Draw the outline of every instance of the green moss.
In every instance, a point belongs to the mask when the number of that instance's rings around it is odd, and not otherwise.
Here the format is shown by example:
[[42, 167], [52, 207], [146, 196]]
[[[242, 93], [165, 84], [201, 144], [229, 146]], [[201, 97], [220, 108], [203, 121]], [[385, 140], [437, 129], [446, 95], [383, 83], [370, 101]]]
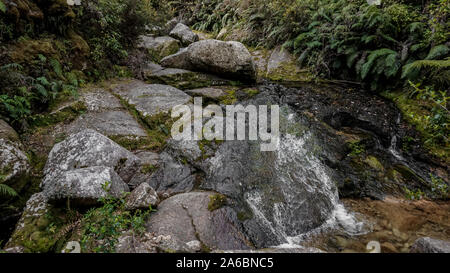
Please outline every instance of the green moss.
[[158, 169], [159, 168], [151, 164], [144, 164], [141, 168], [141, 173], [146, 174], [150, 174], [154, 172], [154, 171]]
[[242, 210], [237, 213], [237, 216], [238, 220], [243, 222], [244, 221], [249, 220], [253, 218], [253, 213], [252, 215], [251, 211], [246, 211]]
[[210, 200], [208, 204], [208, 210], [211, 211], [217, 210], [225, 205], [227, 200], [226, 196], [217, 193], [217, 194], [212, 195], [210, 196]]
[[128, 110], [135, 118], [146, 130], [148, 137], [141, 138], [137, 140], [130, 138], [116, 138], [117, 142], [124, 147], [130, 150], [143, 149], [158, 152], [162, 150], [165, 146], [167, 141], [170, 137], [170, 129], [175, 121], [175, 120], [170, 117], [169, 113], [161, 112], [158, 114], [151, 116], [147, 116], [145, 117], [140, 114], [133, 105], [131, 105], [122, 98], [118, 97], [120, 101]]
[[351, 150], [349, 154], [351, 156], [357, 156], [365, 152], [365, 145], [358, 141], [351, 141], [353, 142], [349, 142], [348, 145], [349, 149]]
[[186, 72], [162, 74], [156, 74], [156, 75], [149, 71], [144, 72], [144, 78], [148, 83], [159, 84], [163, 84], [170, 85], [181, 90], [194, 89], [212, 86], [216, 86], [225, 85], [229, 83], [229, 81], [220, 79], [210, 76], [206, 74], [194, 72]]
[[259, 94], [259, 90], [255, 88], [246, 88], [242, 90], [242, 91], [246, 93], [250, 98], [258, 94]]
[[158, 48], [154, 49], [148, 48], [147, 51], [148, 57], [154, 62], [158, 63], [165, 57], [174, 54], [178, 52], [180, 48], [179, 42], [175, 40], [171, 42], [162, 44]]
[[40, 216], [30, 215], [26, 215], [23, 223], [23, 227], [18, 229], [12, 236], [11, 241], [7, 244], [12, 246], [19, 245], [25, 247], [25, 252], [38, 253], [44, 253], [56, 251], [55, 246], [59, 239], [57, 235], [60, 230], [66, 221], [65, 217], [65, 213], [62, 209], [50, 208]]
[[232, 105], [236, 103], [237, 99], [236, 94], [236, 90], [237, 92], [238, 88], [231, 88], [233, 89], [225, 90], [223, 91], [227, 94], [222, 97], [221, 97], [219, 101], [221, 104], [228, 105]]
[[222, 140], [215, 140], [215, 139], [212, 141], [204, 139], [203, 139], [199, 141], [198, 140], [198, 145], [201, 152], [201, 156], [196, 160], [204, 160], [214, 155], [214, 152], [217, 146], [218, 145], [224, 141]]
[[109, 136], [109, 138], [123, 147], [130, 151], [143, 150], [150, 150], [154, 148], [155, 146], [155, 141], [148, 137], [125, 136], [124, 136]]
[[369, 155], [364, 160], [365, 164], [366, 163], [372, 168], [378, 171], [383, 172], [384, 172], [384, 168], [383, 166], [380, 162], [375, 156]]
[[51, 113], [35, 115], [31, 117], [29, 122], [32, 127], [44, 127], [55, 124], [63, 122], [68, 122], [72, 121], [87, 110], [86, 106], [82, 101], [78, 101], [57, 111]]
[[[399, 108], [407, 122], [414, 126], [416, 130], [420, 133], [422, 140], [423, 146], [428, 150], [430, 154], [443, 160], [448, 163], [450, 163], [450, 147], [448, 142], [444, 143], [438, 143], [431, 141], [434, 137], [433, 132], [429, 130], [430, 126], [430, 120], [431, 110], [433, 106], [427, 101], [410, 98], [407, 92], [383, 92], [382, 95], [387, 98], [395, 102], [396, 106]], [[405, 148], [408, 148], [407, 143]]]
[[286, 62], [288, 63], [283, 63], [276, 69], [270, 72], [267, 72], [266, 77], [271, 80], [276, 81], [284, 81], [305, 82], [309, 82], [313, 80], [313, 76], [312, 75], [308, 70], [304, 69], [300, 69], [295, 63], [296, 62]]

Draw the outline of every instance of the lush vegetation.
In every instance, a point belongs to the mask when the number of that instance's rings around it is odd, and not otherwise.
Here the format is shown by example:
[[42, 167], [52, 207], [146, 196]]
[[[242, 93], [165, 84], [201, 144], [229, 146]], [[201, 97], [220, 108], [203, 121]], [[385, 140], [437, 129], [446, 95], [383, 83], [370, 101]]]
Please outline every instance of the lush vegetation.
[[307, 68], [317, 76], [321, 78], [343, 79], [362, 83], [368, 89], [378, 92], [396, 101], [405, 116], [422, 134], [425, 145], [435, 155], [448, 161], [450, 150], [448, 137], [450, 114], [448, 110], [448, 91], [450, 87], [450, 0], [415, 1], [399, 0], [383, 0], [379, 6], [369, 4], [364, 0], [223, 0], [201, 1], [174, 1], [168, 2], [198, 30], [219, 33], [223, 28], [227, 30], [225, 39], [237, 39], [251, 46], [271, 48], [277, 45], [282, 45], [297, 56], [298, 64]]
[[[108, 196], [99, 200], [102, 205], [100, 208], [92, 208], [84, 215], [81, 221], [81, 246], [83, 251], [106, 253], [115, 251], [115, 247], [122, 232], [131, 230], [137, 236], [142, 235], [145, 231], [145, 222], [152, 209], [150, 206], [148, 210], [142, 211], [143, 210], [130, 211], [125, 209], [125, 198], [115, 198]], [[105, 190], [108, 186], [108, 183], [105, 184]]]
[[32, 0], [20, 1], [20, 5], [12, 5], [0, 0], [0, 116], [17, 129], [26, 129], [33, 115], [47, 110], [68, 96], [76, 96], [78, 87], [88, 81], [96, 81], [116, 75], [123, 75], [128, 57], [139, 35], [146, 32], [146, 26], [161, 24], [169, 12], [159, 1], [149, 0], [105, 0], [81, 1], [81, 5], [69, 6], [66, 1], [50, 0], [30, 1]]

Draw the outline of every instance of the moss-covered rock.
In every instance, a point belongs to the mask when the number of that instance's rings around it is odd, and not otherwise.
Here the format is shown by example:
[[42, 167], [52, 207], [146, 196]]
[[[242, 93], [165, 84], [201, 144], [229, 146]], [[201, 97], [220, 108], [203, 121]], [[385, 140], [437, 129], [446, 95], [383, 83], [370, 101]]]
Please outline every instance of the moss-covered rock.
[[213, 211], [218, 209], [222, 207], [226, 204], [226, 200], [227, 200], [226, 196], [225, 196], [221, 194], [216, 194], [208, 196], [210, 199], [208, 205], [208, 209], [209, 211]]
[[172, 86], [183, 90], [188, 89], [202, 88], [204, 87], [213, 86], [224, 85], [229, 83], [229, 81], [210, 75], [205, 74], [181, 69], [172, 68], [168, 68], [157, 71], [149, 70], [144, 71], [144, 78], [147, 82], [152, 83], [171, 85]]
[[429, 152], [432, 156], [435, 156], [448, 164], [450, 163], [450, 144], [447, 140], [440, 144], [432, 140], [435, 134], [430, 129], [432, 126], [430, 116], [432, 115], [431, 110], [433, 107], [429, 102], [422, 100], [411, 98], [407, 92], [386, 92], [382, 93], [383, 96], [393, 101], [402, 113], [404, 118], [421, 134], [423, 145]]

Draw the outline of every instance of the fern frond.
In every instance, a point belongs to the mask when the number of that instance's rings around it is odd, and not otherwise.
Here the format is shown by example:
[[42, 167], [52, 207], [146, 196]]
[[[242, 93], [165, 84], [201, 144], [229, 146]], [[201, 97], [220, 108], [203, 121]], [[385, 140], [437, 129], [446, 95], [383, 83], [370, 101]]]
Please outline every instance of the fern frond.
[[423, 69], [446, 69], [450, 68], [450, 58], [448, 58], [444, 60], [419, 60], [408, 64], [404, 66], [403, 67], [402, 78], [407, 78], [411, 79], [419, 71]]
[[445, 45], [437, 45], [431, 49], [429, 53], [425, 59], [428, 60], [434, 60], [443, 56], [447, 55], [449, 52], [449, 48]]
[[0, 195], [5, 196], [14, 197], [18, 195], [16, 191], [12, 188], [9, 186], [5, 184], [0, 184]]

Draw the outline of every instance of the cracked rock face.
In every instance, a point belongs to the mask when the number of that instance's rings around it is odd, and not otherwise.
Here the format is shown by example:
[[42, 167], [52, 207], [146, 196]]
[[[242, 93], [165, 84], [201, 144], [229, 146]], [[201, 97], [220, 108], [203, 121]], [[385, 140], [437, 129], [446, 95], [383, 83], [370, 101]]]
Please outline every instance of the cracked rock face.
[[114, 88], [113, 92], [122, 98], [135, 108], [142, 116], [149, 117], [163, 112], [166, 113], [170, 112], [174, 106], [185, 104], [191, 100], [191, 97], [182, 91], [171, 86], [158, 84], [147, 84], [141, 81], [134, 80], [128, 83], [119, 85]]
[[74, 134], [86, 129], [92, 129], [109, 137], [145, 138], [147, 135], [145, 131], [142, 127], [119, 101], [120, 100], [106, 90], [99, 88], [92, 88], [82, 93], [80, 100], [84, 102], [88, 111], [81, 115], [70, 124], [67, 130], [68, 134]]
[[191, 191], [194, 187], [195, 181], [195, 177], [193, 168], [178, 161], [168, 154], [164, 152], [160, 156], [161, 161], [160, 164], [160, 168], [153, 174], [151, 176], [148, 182], [159, 194], [164, 195], [171, 195], [179, 193]]
[[112, 168], [100, 166], [91, 167], [66, 171], [62, 173], [53, 179], [49, 180], [44, 184], [43, 191], [50, 201], [66, 200], [67, 198], [71, 199], [71, 202], [81, 205], [87, 205], [96, 204], [99, 198], [109, 196], [117, 198], [122, 197], [124, 192], [129, 192], [129, 188]]
[[41, 185], [44, 187], [63, 172], [78, 169], [97, 166], [111, 167], [120, 177], [127, 184], [134, 174], [139, 169], [140, 163], [140, 159], [133, 154], [103, 135], [93, 130], [88, 129], [72, 135], [62, 142], [55, 145], [49, 155], [44, 171], [45, 177]]
[[235, 225], [236, 221], [236, 217], [232, 210], [227, 207], [220, 207], [212, 211], [208, 209], [211, 198], [216, 194], [211, 192], [190, 192], [176, 195], [165, 200], [158, 205], [158, 211], [149, 218], [147, 225], [147, 231], [163, 236], [169, 236], [184, 245], [186, 249], [192, 248], [192, 241], [200, 241], [205, 248], [212, 250], [220, 249], [224, 250], [247, 249], [251, 249], [239, 227]]

